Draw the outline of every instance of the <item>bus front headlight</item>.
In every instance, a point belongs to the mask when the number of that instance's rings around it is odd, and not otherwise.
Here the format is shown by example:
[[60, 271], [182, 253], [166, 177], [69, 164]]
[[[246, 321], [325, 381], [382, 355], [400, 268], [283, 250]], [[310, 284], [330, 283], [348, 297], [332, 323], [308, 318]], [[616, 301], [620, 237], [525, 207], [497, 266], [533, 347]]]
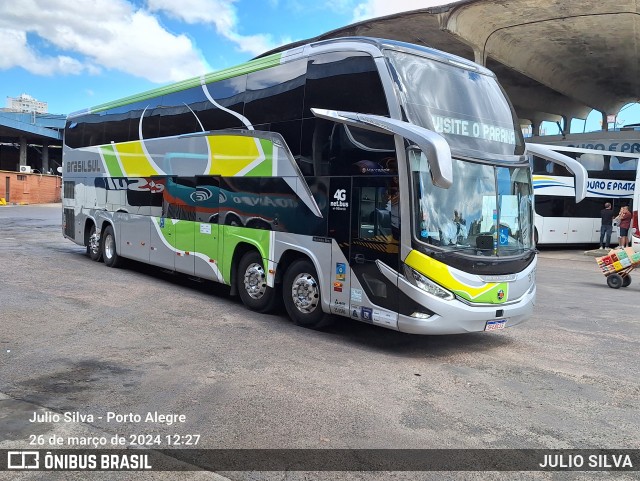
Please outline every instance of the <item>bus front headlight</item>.
[[415, 286], [428, 293], [444, 300], [454, 300], [454, 295], [450, 292], [410, 267], [405, 265], [405, 270], [406, 268], [408, 278]]

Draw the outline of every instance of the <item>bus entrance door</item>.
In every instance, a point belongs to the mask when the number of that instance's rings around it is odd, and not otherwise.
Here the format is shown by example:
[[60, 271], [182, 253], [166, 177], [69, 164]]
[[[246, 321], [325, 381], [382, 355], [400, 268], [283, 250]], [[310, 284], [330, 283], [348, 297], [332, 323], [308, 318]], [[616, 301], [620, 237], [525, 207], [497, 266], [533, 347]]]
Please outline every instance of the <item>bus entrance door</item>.
[[399, 193], [396, 178], [392, 176], [372, 176], [354, 176], [351, 200], [352, 205], [350, 251], [350, 266], [362, 289], [373, 306], [361, 306], [359, 316], [361, 320], [372, 323], [396, 327], [399, 302], [397, 273], [399, 264], [399, 226], [398, 222], [399, 204]]

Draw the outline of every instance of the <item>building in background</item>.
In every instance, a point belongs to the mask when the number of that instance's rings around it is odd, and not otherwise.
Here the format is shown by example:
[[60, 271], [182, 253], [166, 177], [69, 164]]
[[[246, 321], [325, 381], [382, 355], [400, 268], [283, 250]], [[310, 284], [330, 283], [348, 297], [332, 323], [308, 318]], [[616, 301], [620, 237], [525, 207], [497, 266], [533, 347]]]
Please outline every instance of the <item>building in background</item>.
[[61, 181], [56, 169], [61, 166], [62, 132], [65, 122], [65, 115], [47, 114], [47, 103], [38, 101], [25, 93], [16, 98], [8, 97], [8, 108], [0, 109], [0, 205], [6, 203], [22, 203], [29, 204], [38, 203], [59, 202]]
[[30, 113], [38, 113], [43, 114], [48, 112], [48, 106], [47, 102], [40, 101], [27, 94], [23, 93], [17, 97], [7, 97], [7, 106], [6, 110], [11, 112]]

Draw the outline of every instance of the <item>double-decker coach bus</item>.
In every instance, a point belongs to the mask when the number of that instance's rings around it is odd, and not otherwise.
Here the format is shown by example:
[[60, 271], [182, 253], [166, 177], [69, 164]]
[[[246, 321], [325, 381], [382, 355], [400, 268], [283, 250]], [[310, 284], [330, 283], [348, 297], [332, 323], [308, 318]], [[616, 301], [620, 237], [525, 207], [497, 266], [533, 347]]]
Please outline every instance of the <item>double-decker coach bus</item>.
[[[491, 72], [469, 61], [420, 46], [379, 39], [351, 38], [318, 42], [257, 59], [235, 67], [71, 114], [67, 120], [64, 141], [63, 231], [66, 237], [85, 247], [90, 258], [115, 268], [124, 257], [229, 285], [248, 308], [267, 313], [282, 299], [290, 317], [301, 326], [320, 327], [328, 313], [411, 333], [440, 334], [501, 329], [521, 322], [531, 313], [536, 292], [531, 175], [519, 126], [511, 105]], [[539, 154], [565, 164], [584, 180], [584, 172], [577, 163], [542, 147], [532, 147]]]
[[[580, 134], [568, 134], [563, 138], [558, 136], [536, 137], [532, 141], [548, 144], [549, 148], [575, 159], [587, 170], [589, 176], [586, 198], [579, 204], [575, 202], [575, 194], [572, 174], [565, 168], [535, 155], [531, 156], [535, 199], [535, 238], [537, 244], [579, 244], [600, 243], [601, 212], [605, 202], [611, 203], [614, 212], [618, 214], [621, 206], [626, 205], [634, 212], [637, 207], [634, 197], [640, 152], [640, 131], [613, 131]], [[611, 244], [617, 243], [618, 237], [617, 229], [613, 229]]]

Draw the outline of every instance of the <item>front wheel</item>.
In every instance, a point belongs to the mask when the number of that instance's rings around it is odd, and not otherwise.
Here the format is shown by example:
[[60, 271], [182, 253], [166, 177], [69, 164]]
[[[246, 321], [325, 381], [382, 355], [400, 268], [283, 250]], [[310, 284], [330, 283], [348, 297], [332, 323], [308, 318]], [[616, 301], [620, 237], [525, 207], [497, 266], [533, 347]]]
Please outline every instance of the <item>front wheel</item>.
[[110, 225], [104, 229], [102, 239], [102, 253], [104, 260], [105, 265], [109, 267], [119, 267], [121, 263], [121, 257], [117, 254], [116, 247], [116, 241], [114, 232], [113, 227]]
[[283, 285], [283, 297], [286, 310], [291, 319], [298, 325], [311, 328], [320, 328], [327, 324], [327, 317], [322, 310], [321, 303], [321, 292], [316, 271], [311, 261], [301, 259], [294, 262], [287, 270], [284, 276]]
[[96, 226], [92, 225], [90, 230], [88, 243], [87, 248], [87, 253], [90, 258], [94, 261], [99, 262], [103, 259], [103, 255], [100, 244], [100, 237], [96, 233]]
[[243, 304], [252, 310], [263, 313], [271, 311], [275, 306], [277, 298], [275, 290], [267, 285], [267, 274], [265, 273], [263, 260], [259, 253], [255, 251], [250, 251], [243, 255], [238, 265], [237, 286], [238, 291]]

